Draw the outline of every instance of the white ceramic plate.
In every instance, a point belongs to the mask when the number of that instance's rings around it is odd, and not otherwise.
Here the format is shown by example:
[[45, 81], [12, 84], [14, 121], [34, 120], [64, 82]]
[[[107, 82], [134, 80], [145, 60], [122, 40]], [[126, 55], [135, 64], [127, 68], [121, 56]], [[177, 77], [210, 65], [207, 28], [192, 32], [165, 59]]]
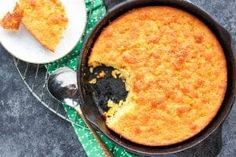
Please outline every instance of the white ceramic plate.
[[[33, 38], [33, 36], [25, 29], [22, 24], [17, 32], [10, 32], [5, 30], [0, 27], [0, 41], [7, 51], [17, 58], [26, 62], [38, 64], [43, 64], [47, 63], [52, 62], [61, 58], [68, 54], [76, 45], [83, 33], [84, 29], [86, 25], [86, 20], [87, 18], [85, 4], [84, 0], [61, 0], [64, 6], [69, 20], [68, 25], [59, 44], [58, 45], [54, 53], [50, 52], [49, 50], [45, 48]], [[0, 0], [0, 19], [9, 11], [13, 10], [17, 0]]]

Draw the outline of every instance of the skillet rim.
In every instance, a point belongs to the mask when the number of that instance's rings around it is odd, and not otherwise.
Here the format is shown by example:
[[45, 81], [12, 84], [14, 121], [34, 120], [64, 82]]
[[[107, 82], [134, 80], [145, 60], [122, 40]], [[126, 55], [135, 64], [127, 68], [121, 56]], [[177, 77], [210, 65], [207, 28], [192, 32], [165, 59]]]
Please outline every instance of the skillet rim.
[[[81, 108], [82, 111], [87, 120], [96, 128], [102, 132], [107, 137], [114, 142], [124, 148], [134, 153], [144, 155], [155, 155], [175, 153], [185, 150], [194, 146], [200, 143], [213, 133], [224, 121], [232, 108], [235, 97], [235, 82], [236, 78], [235, 63], [232, 41], [231, 36], [227, 30], [225, 29], [209, 15], [206, 11], [190, 2], [183, 0], [139, 0], [139, 2], [136, 0], [128, 0], [130, 1], [123, 2], [115, 6], [110, 10], [107, 13], [97, 24], [89, 35], [84, 43], [80, 56], [81, 61], [78, 65], [77, 74], [78, 84]], [[150, 4], [155, 6], [160, 5], [166, 5], [173, 6], [186, 11], [191, 14], [195, 16], [206, 24], [213, 32], [216, 36], [224, 50], [225, 57], [227, 62], [228, 80], [227, 88], [226, 94], [223, 102], [222, 103], [221, 107], [213, 120], [199, 133], [192, 138], [176, 144], [172, 145], [165, 146], [165, 150], [162, 150], [163, 146], [155, 146], [159, 149], [150, 151], [146, 150], [138, 150], [126, 145], [123, 139], [118, 140], [113, 137], [100, 128], [98, 123], [94, 121], [86, 111], [83, 106], [85, 105], [84, 99], [83, 78], [84, 67], [86, 67], [86, 64], [83, 64], [83, 59], [87, 60], [86, 57], [90, 54], [90, 50], [103, 28], [107, 26], [109, 22], [115, 19], [129, 10], [140, 7], [150, 6]], [[139, 147], [151, 147], [149, 146], [145, 146], [133, 143], [130, 143]], [[123, 9], [126, 11], [119, 11], [123, 13], [121, 13], [117, 10], [121, 10]], [[195, 9], [191, 12], [190, 9]], [[219, 111], [223, 108], [223, 111]], [[174, 146], [178, 144], [180, 146]], [[215, 32], [218, 31], [218, 34]]]

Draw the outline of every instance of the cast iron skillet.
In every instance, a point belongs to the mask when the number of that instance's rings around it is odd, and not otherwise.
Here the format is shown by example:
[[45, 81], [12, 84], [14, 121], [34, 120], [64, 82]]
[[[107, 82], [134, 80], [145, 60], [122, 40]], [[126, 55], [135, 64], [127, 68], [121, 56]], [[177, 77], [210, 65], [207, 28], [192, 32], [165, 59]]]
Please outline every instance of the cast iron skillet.
[[[121, 3], [108, 11], [107, 15], [97, 24], [95, 28], [89, 36], [84, 44], [80, 58], [81, 62], [79, 64], [77, 73], [79, 92], [80, 97], [81, 101], [81, 107], [82, 111], [85, 116], [95, 127], [106, 135], [110, 139], [119, 145], [134, 153], [145, 155], [151, 155], [166, 154], [178, 152], [194, 146], [200, 143], [216, 130], [223, 122], [229, 113], [232, 107], [234, 101], [235, 95], [235, 84], [236, 76], [234, 56], [233, 54], [231, 37], [229, 33], [221, 26], [209, 15], [199, 7], [189, 2], [182, 0], [132, 0], [125, 2]], [[214, 33], [218, 39], [222, 46], [224, 50], [227, 62], [228, 78], [228, 83], [225, 97], [222, 105], [219, 111], [216, 116], [208, 126], [197, 135], [189, 139], [177, 144], [166, 146], [157, 146], [153, 147], [141, 145], [131, 142], [121, 137], [107, 128], [105, 124], [105, 120], [101, 113], [99, 108], [97, 105], [97, 100], [94, 99], [94, 92], [93, 88], [88, 88], [87, 82], [88, 78], [88, 67], [87, 63], [91, 48], [105, 26], [106, 27], [112, 21], [124, 13], [132, 9], [140, 7], [149, 6], [157, 6], [161, 6], [163, 5], [176, 7], [186, 11], [197, 17], [205, 23]], [[107, 89], [114, 88], [121, 88], [119, 84], [114, 83], [110, 83], [110, 87]], [[109, 79], [108, 81], [105, 83], [109, 83]]]

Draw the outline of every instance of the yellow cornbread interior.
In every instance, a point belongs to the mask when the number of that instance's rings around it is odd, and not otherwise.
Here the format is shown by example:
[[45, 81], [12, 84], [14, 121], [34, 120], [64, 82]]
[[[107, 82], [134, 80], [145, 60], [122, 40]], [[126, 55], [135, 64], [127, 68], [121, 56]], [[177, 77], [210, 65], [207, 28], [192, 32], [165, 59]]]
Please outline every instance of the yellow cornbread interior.
[[195, 135], [208, 125], [215, 116], [219, 109], [224, 98], [225, 91], [227, 87], [227, 74], [226, 63], [224, 53], [220, 44], [215, 36], [205, 24], [195, 17], [186, 12], [179, 9], [166, 6], [155, 6], [136, 9], [128, 12], [109, 24], [102, 32], [95, 43], [92, 49], [88, 64], [94, 68], [102, 64], [117, 69], [121, 75], [125, 82], [126, 88], [129, 92], [125, 101], [120, 102], [119, 104], [109, 101], [107, 105], [111, 107], [107, 114], [106, 124], [112, 130], [128, 140], [141, 144], [151, 146], [159, 146], [168, 145], [180, 142], [189, 138]]
[[56, 48], [68, 23], [68, 19], [67, 19], [65, 10], [63, 6], [59, 0], [19, 0], [21, 9], [24, 11], [24, 15], [22, 21], [24, 25], [41, 44], [47, 48], [52, 51], [55, 51]]
[[104, 114], [108, 117], [111, 117], [115, 115], [115, 114], [123, 104], [123, 103], [122, 99], [121, 102], [120, 100], [118, 104], [113, 102], [112, 100], [109, 100], [107, 104], [107, 107], [110, 109]]

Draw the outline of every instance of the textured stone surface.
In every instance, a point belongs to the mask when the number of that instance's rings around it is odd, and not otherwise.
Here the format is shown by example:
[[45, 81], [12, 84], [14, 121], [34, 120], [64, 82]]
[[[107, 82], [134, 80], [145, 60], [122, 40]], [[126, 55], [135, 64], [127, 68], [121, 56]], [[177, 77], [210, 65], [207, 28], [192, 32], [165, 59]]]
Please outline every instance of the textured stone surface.
[[28, 90], [22, 81], [13, 64], [12, 57], [0, 46], [0, 108], [0, 157], [28, 157], [33, 156], [37, 157], [48, 156], [85, 156], [82, 148], [78, 142], [74, 132], [72, 128], [69, 123], [61, 119], [48, 110], [35, 99]]
[[[36, 100], [27, 89], [21, 80], [14, 66], [10, 55], [0, 46], [0, 125], [0, 157], [29, 157], [33, 156], [37, 157], [46, 156], [55, 157], [62, 156], [66, 157], [81, 156], [86, 156], [77, 139], [70, 124], [61, 119], [49, 111]], [[197, 146], [189, 150], [173, 155], [168, 155], [168, 157], [181, 156], [185, 157], [194, 156], [201, 156], [214, 157], [219, 153], [218, 157], [232, 157], [236, 156], [236, 107], [234, 104], [232, 111], [223, 126], [221, 135], [221, 130], [218, 131], [204, 142]], [[236, 43], [236, 0], [193, 0], [191, 1], [206, 10], [222, 24], [226, 28], [231, 32], [235, 48]]]

